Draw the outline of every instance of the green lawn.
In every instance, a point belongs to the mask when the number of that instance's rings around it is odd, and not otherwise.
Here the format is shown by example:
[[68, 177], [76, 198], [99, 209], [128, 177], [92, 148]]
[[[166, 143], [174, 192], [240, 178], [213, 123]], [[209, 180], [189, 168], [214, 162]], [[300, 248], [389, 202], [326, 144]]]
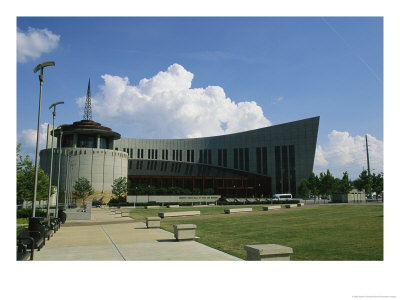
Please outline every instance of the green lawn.
[[[243, 206], [239, 207], [253, 207], [254, 212], [229, 215], [223, 215], [224, 207], [206, 207], [170, 209], [167, 210], [201, 210], [201, 216], [176, 219], [163, 219], [161, 223], [163, 229], [173, 232], [173, 224], [180, 224], [189, 223], [198, 225], [196, 235], [201, 238], [196, 241], [241, 258], [246, 259], [246, 253], [243, 249], [244, 245], [259, 244], [277, 244], [292, 247], [294, 252], [290, 260], [383, 260], [383, 205], [330, 205], [310, 206], [292, 209], [283, 209], [276, 211], [262, 212], [262, 206]], [[158, 212], [168, 209], [161, 209], [154, 210], [138, 208], [130, 215], [135, 219], [144, 220], [146, 216], [156, 216]]]

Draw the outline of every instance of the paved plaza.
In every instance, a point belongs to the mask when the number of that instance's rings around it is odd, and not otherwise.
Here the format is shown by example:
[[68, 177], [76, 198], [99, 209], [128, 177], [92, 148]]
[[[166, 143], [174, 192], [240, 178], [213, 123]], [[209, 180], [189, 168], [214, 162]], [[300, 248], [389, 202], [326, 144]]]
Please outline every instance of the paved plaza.
[[170, 260], [183, 261], [232, 261], [241, 259], [193, 241], [176, 242], [173, 233], [157, 228], [147, 229], [144, 222], [138, 222], [128, 217], [121, 217], [111, 213], [107, 210], [93, 208], [91, 220], [68, 220], [46, 244], [41, 251], [35, 251], [34, 260], [39, 261], [133, 261], [166, 261]]

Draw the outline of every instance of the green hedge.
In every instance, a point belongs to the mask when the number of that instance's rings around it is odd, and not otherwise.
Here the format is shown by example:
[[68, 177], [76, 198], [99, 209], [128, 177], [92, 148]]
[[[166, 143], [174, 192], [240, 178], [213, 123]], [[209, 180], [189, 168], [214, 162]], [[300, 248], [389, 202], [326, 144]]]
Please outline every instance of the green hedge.
[[[32, 208], [24, 208], [22, 209], [18, 209], [17, 212], [17, 218], [28, 218], [32, 216]], [[47, 216], [47, 212], [43, 210], [39, 209], [35, 209], [35, 216], [40, 217], [45, 217]]]

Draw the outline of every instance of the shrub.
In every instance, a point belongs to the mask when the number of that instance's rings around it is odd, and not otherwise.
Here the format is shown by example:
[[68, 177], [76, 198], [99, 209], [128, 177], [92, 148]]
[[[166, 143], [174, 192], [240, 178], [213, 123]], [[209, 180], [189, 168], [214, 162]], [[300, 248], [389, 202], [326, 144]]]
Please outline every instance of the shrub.
[[[17, 212], [17, 218], [28, 218], [32, 216], [32, 208], [24, 208], [22, 209], [18, 209]], [[35, 209], [35, 216], [40, 217], [45, 217], [47, 216], [47, 212], [40, 209]]]

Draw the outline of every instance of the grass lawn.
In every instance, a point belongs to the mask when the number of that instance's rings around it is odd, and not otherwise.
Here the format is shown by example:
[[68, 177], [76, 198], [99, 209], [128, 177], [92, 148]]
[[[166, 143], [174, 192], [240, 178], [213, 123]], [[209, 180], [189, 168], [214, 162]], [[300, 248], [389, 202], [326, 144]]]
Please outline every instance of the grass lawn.
[[252, 207], [254, 212], [228, 215], [223, 214], [225, 207], [193, 207], [174, 209], [146, 209], [138, 208], [130, 215], [137, 220], [144, 220], [146, 216], [157, 216], [159, 211], [188, 210], [201, 210], [201, 216], [180, 218], [162, 219], [161, 225], [163, 229], [173, 232], [173, 224], [182, 224], [189, 223], [198, 225], [196, 235], [200, 237], [196, 241], [243, 259], [247, 256], [243, 248], [245, 245], [258, 244], [277, 244], [292, 247], [294, 252], [290, 260], [383, 260], [383, 205], [315, 205], [298, 208], [264, 212], [262, 206], [240, 205], [239, 207]]

